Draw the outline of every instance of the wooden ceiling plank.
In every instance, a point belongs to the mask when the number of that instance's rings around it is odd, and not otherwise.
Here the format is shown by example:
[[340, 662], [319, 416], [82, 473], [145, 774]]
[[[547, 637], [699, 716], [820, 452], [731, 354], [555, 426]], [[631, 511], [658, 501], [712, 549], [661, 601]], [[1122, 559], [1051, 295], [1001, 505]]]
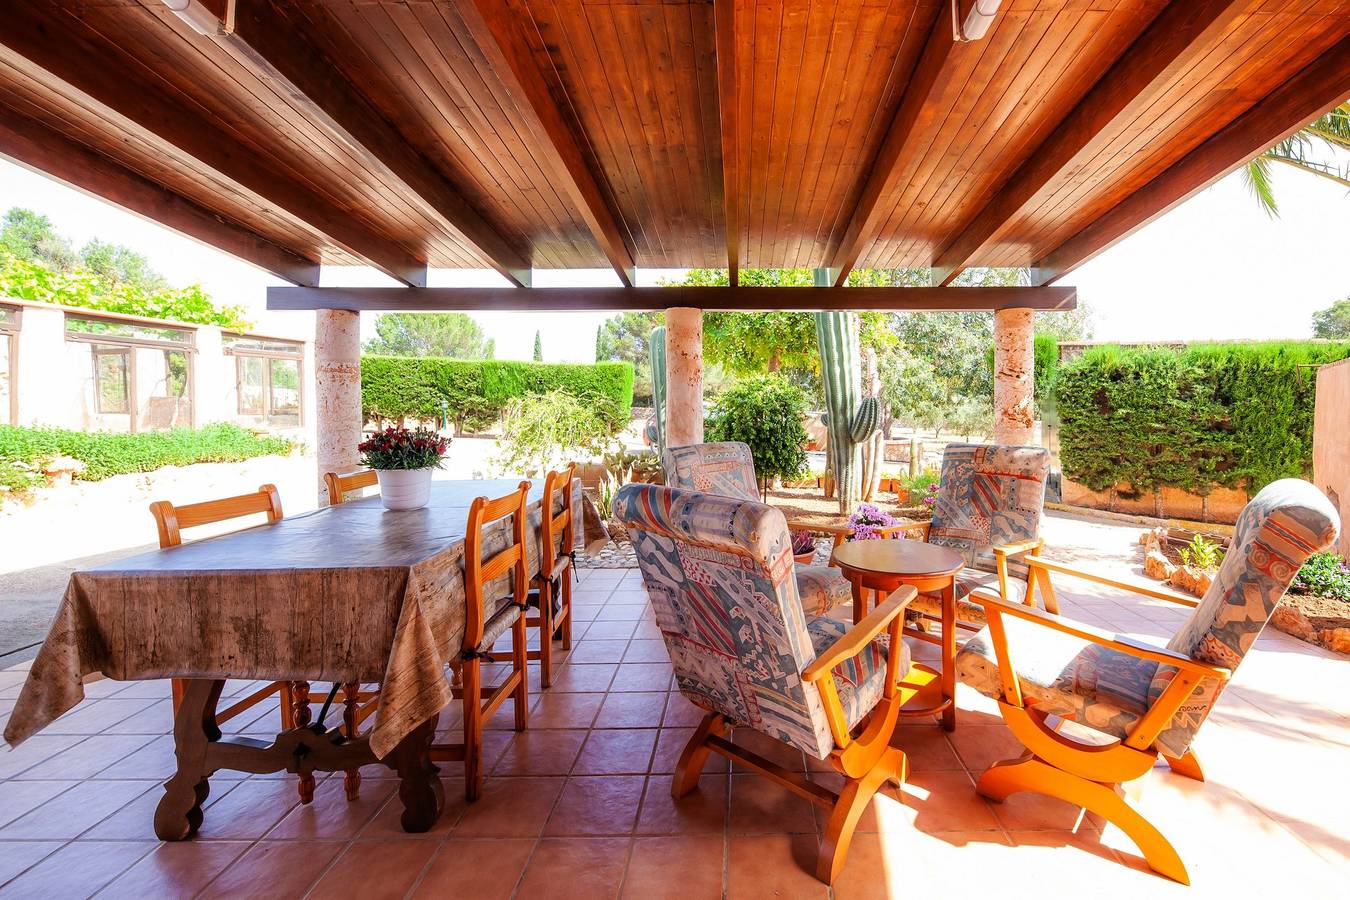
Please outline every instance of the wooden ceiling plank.
[[721, 181], [722, 206], [725, 220], [726, 251], [729, 282], [732, 287], [739, 285], [740, 253], [740, 172], [738, 78], [736, 55], [735, 0], [713, 0], [718, 98], [719, 136], [722, 162]]
[[1350, 36], [1345, 37], [1278, 88], [1151, 181], [1113, 207], [1036, 264], [1036, 283], [1043, 285], [1059, 279], [1117, 241], [1124, 238], [1303, 127], [1350, 96]]
[[459, 10], [472, 36], [494, 71], [516, 98], [518, 111], [552, 151], [555, 174], [576, 206], [605, 256], [624, 285], [631, 286], [636, 276], [633, 255], [620, 224], [606, 202], [601, 188], [571, 130], [553, 99], [548, 85], [531, 55], [528, 43], [517, 27], [512, 10], [500, 0], [473, 0], [460, 5]]
[[1014, 308], [1060, 311], [1077, 308], [1076, 287], [969, 287], [947, 288], [917, 287], [698, 287], [534, 288], [526, 290], [498, 288], [268, 288], [266, 305], [272, 310], [345, 309], [363, 311], [567, 311], [662, 310], [680, 305], [707, 310], [791, 310], [975, 311]]
[[279, 245], [130, 170], [37, 121], [12, 113], [0, 117], [0, 154], [18, 164], [161, 225], [187, 237], [231, 255], [301, 287], [319, 285], [319, 262]]

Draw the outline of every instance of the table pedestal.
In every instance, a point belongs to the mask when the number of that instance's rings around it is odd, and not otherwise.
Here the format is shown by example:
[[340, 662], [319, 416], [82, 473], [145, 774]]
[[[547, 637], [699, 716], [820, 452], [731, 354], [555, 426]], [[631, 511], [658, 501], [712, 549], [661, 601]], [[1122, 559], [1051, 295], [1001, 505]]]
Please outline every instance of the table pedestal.
[[209, 776], [220, 768], [259, 774], [285, 771], [306, 777], [317, 771], [342, 771], [378, 762], [396, 771], [401, 780], [399, 794], [405, 808], [401, 820], [404, 830], [415, 833], [428, 831], [438, 819], [444, 804], [443, 788], [428, 754], [439, 715], [434, 715], [409, 733], [383, 761], [375, 757], [365, 736], [348, 741], [335, 730], [319, 733], [307, 727], [298, 727], [279, 733], [273, 742], [235, 736], [223, 737], [215, 722], [216, 707], [225, 681], [221, 680], [191, 679], [176, 716], [174, 730], [177, 771], [164, 785], [165, 793], [157, 807], [154, 819], [155, 834], [163, 841], [178, 841], [192, 836], [203, 823], [202, 805], [210, 794]]

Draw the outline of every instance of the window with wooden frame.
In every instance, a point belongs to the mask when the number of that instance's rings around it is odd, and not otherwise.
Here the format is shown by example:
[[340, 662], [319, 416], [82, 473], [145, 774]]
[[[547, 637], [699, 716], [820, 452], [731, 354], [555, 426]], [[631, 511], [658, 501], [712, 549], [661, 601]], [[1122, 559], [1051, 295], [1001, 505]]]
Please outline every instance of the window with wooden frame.
[[[192, 360], [195, 342], [195, 329], [138, 320], [67, 313], [65, 320], [66, 341], [89, 346], [93, 384], [92, 411], [98, 416], [128, 416], [125, 425], [133, 432], [193, 425]], [[104, 426], [122, 427], [114, 420], [99, 423]]]
[[285, 428], [300, 427], [302, 420], [302, 375], [303, 343], [247, 335], [226, 333], [222, 338], [226, 354], [236, 357], [237, 416], [249, 422]]
[[19, 307], [0, 305], [0, 422], [11, 424], [17, 423], [17, 348], [21, 311]]

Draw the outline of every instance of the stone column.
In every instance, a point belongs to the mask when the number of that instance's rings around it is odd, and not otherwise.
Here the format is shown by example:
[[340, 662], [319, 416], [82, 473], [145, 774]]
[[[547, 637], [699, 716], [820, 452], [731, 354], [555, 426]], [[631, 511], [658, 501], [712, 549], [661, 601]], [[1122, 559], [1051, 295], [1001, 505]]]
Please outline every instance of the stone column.
[[325, 472], [348, 472], [358, 467], [359, 455], [356, 448], [362, 437], [359, 320], [359, 313], [345, 310], [317, 310], [314, 349], [315, 361], [315, 408], [317, 440], [317, 469], [319, 505], [327, 506], [327, 495], [322, 479]]
[[994, 443], [1002, 445], [1030, 445], [1034, 439], [1034, 314], [1031, 309], [1003, 309], [995, 312], [994, 338], [995, 351], [994, 368]]
[[702, 311], [694, 308], [671, 308], [666, 311], [666, 354], [667, 384], [666, 441], [667, 447], [703, 443], [702, 380]]

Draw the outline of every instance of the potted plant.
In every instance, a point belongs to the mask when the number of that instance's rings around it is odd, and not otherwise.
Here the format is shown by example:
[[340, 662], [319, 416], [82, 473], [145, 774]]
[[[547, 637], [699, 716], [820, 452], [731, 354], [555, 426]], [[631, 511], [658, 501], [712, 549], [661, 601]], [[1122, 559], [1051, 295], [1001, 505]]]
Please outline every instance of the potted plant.
[[876, 531], [879, 527], [896, 525], [901, 523], [895, 517], [871, 504], [860, 504], [848, 518], [848, 524], [853, 530], [849, 540], [868, 540], [879, 539], [883, 536]]
[[792, 541], [792, 551], [795, 561], [800, 564], [807, 565], [811, 564], [814, 559], [816, 552], [815, 536], [811, 532], [805, 531], [793, 531], [791, 535]]
[[429, 499], [433, 469], [439, 468], [449, 442], [437, 432], [429, 429], [386, 428], [357, 445], [363, 465], [376, 471], [383, 505], [390, 510], [416, 509], [425, 506]]

